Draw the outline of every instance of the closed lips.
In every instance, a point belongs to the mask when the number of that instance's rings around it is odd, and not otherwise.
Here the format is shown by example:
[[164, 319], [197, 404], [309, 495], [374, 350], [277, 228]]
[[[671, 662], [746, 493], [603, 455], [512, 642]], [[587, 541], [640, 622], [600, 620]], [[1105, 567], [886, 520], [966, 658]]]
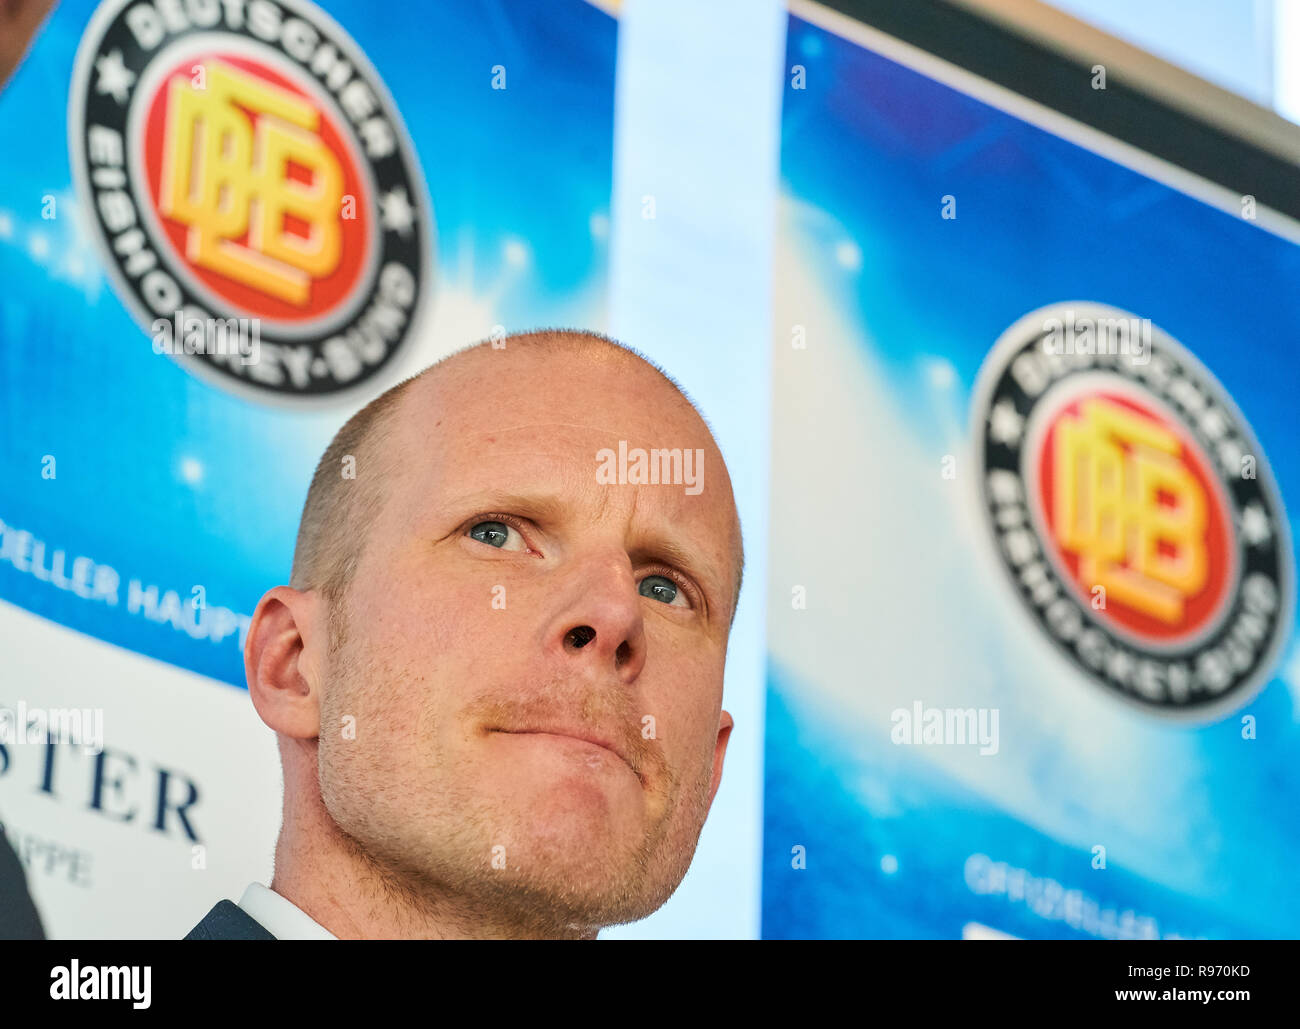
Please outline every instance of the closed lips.
[[617, 746], [603, 738], [584, 730], [571, 730], [560, 728], [536, 728], [538, 729], [515, 730], [497, 729], [493, 731], [517, 735], [542, 735], [569, 738], [594, 745], [609, 751], [619, 757], [640, 778], [639, 774], [628, 759]]

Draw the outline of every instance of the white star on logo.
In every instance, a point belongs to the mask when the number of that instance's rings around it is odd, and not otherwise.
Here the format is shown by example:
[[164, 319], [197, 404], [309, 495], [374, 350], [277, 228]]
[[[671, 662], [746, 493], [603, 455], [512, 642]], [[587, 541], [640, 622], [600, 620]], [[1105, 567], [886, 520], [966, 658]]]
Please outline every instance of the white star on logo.
[[1012, 402], [1004, 399], [993, 408], [990, 414], [990, 435], [997, 443], [1012, 444], [1019, 442], [1023, 430], [1024, 418], [1018, 414]]
[[111, 94], [119, 104], [125, 104], [129, 95], [129, 90], [136, 77], [134, 73], [124, 66], [121, 50], [116, 49], [105, 56], [100, 57], [94, 64], [98, 75], [96, 90], [99, 94]]
[[409, 234], [414, 218], [414, 210], [409, 202], [404, 187], [397, 187], [381, 197], [379, 201], [382, 213], [382, 220], [385, 228], [397, 232], [404, 237]]
[[1268, 516], [1257, 503], [1252, 503], [1242, 511], [1241, 520], [1241, 533], [1250, 546], [1257, 546], [1270, 540], [1272, 535], [1271, 526]]

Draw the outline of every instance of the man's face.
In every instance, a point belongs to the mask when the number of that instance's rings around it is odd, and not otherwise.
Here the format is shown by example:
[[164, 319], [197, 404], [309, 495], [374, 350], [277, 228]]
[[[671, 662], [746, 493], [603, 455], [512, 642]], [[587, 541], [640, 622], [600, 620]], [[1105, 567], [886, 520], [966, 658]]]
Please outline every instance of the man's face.
[[[720, 775], [731, 716], [719, 712], [737, 566], [738, 525], [727, 471], [706, 427], [684, 399], [645, 364], [627, 359], [517, 349], [475, 351], [412, 387], [389, 414], [391, 434], [369, 466], [357, 466], [356, 489], [382, 488], [386, 496], [335, 624], [322, 706], [319, 765], [322, 799], [335, 822], [398, 879], [535, 915], [538, 929], [555, 924], [592, 928], [645, 917], [670, 897], [688, 867]], [[703, 490], [687, 493], [687, 485], [598, 482], [598, 451], [618, 452], [621, 440], [632, 455], [636, 448], [703, 450]], [[355, 719], [355, 739], [341, 731], [349, 715]]]

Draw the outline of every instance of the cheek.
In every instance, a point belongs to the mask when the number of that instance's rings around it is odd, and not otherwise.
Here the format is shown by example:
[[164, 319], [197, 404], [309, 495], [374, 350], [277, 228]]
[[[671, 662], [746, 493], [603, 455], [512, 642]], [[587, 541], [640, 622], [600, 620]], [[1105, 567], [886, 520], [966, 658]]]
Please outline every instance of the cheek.
[[[368, 569], [364, 582], [360, 573], [349, 598], [350, 625], [345, 653], [336, 656], [335, 681], [341, 680], [335, 714], [348, 714], [341, 707], [348, 704], [358, 720], [358, 732], [369, 726], [369, 741], [379, 740], [384, 752], [373, 756], [374, 765], [399, 765], [406, 760], [428, 763], [428, 747], [436, 730], [442, 743], [453, 747], [457, 711], [480, 694], [520, 677], [519, 656], [529, 652], [521, 636], [526, 632], [525, 613], [536, 608], [501, 576], [466, 574], [464, 570], [419, 566], [410, 559], [382, 573]], [[504, 585], [505, 595], [493, 588]]]
[[[684, 783], [699, 774], [702, 765], [710, 770], [717, 733], [723, 667], [721, 661], [707, 655], [691, 656], [680, 649], [674, 649], [672, 641], [651, 640], [647, 671], [648, 685], [642, 702], [647, 710], [636, 715], [643, 725], [645, 715], [653, 716], [665, 757], [679, 772]], [[656, 661], [656, 642], [661, 660]]]
[[413, 666], [456, 695], [446, 702], [469, 701], [477, 694], [505, 688], [527, 674], [537, 643], [538, 624], [547, 610], [547, 586], [503, 562], [473, 561], [451, 548], [436, 560], [409, 559], [393, 570], [380, 589], [369, 589], [366, 601], [374, 615], [369, 639], [374, 647]]
[[371, 655], [370, 665], [394, 668], [405, 673], [421, 670], [428, 672], [443, 658], [454, 653], [466, 616], [481, 608], [466, 586], [435, 570], [418, 570], [411, 561], [371, 575], [364, 583], [355, 583], [350, 601], [352, 641], [357, 649]]
[[421, 717], [427, 704], [430, 654], [437, 650], [436, 628], [425, 619], [413, 618], [409, 606], [392, 603], [397, 591], [391, 590], [358, 590], [349, 596], [345, 639], [341, 650], [330, 655], [324, 674], [321, 725], [322, 758], [334, 762], [340, 775], [356, 775], [391, 768], [418, 740]]

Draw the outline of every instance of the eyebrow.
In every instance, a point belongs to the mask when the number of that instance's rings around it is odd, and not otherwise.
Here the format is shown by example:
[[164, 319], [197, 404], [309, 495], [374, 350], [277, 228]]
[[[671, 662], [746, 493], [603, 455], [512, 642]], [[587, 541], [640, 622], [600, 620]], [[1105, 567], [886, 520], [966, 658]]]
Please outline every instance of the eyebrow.
[[447, 506], [456, 509], [472, 507], [482, 510], [525, 515], [531, 519], [556, 521], [561, 519], [569, 508], [561, 495], [543, 492], [526, 494], [492, 489], [486, 489], [465, 494], [447, 501]]
[[683, 570], [700, 583], [700, 588], [706, 593], [705, 600], [707, 606], [709, 595], [716, 594], [721, 585], [720, 577], [707, 575], [707, 565], [695, 551], [678, 543], [673, 539], [656, 533], [651, 539], [632, 549], [634, 556], [644, 559], [658, 560]]

